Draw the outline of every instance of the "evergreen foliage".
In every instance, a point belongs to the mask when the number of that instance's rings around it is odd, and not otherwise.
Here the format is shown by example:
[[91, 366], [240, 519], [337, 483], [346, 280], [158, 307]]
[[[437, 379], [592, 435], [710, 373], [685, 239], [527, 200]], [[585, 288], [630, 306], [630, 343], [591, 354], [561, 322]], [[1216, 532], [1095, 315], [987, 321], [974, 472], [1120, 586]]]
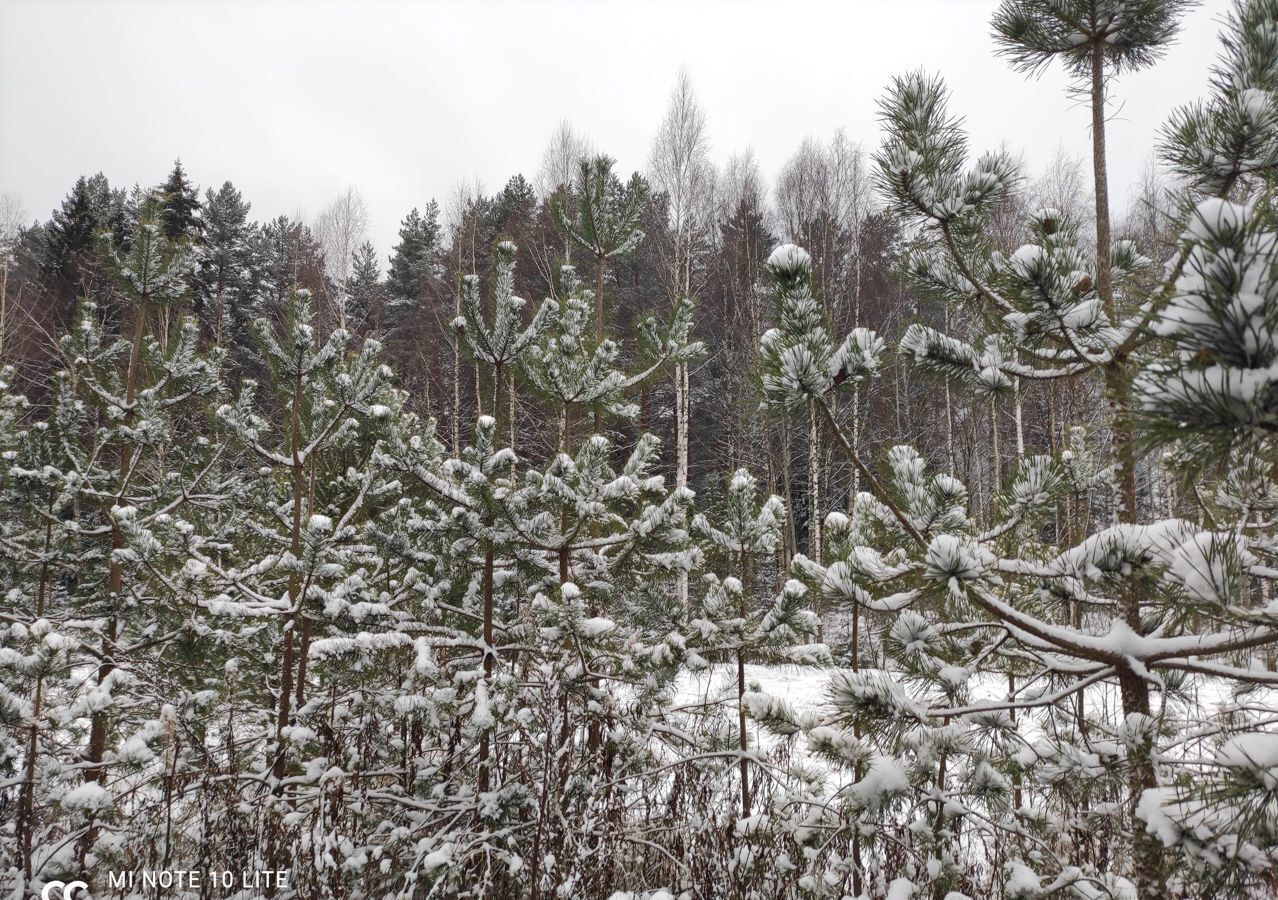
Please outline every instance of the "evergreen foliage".
[[[287, 885], [240, 887], [238, 898], [518, 897], [947, 900], [1060, 896], [1102, 900], [1268, 896], [1278, 870], [1278, 602], [1278, 0], [1242, 0], [1227, 18], [1208, 96], [1173, 113], [1158, 152], [1178, 181], [1144, 193], [1151, 218], [1110, 219], [1103, 129], [1112, 78], [1153, 65], [1180, 30], [1182, 0], [1005, 0], [992, 19], [995, 48], [1023, 73], [1062, 63], [1093, 113], [1092, 209], [1080, 180], [1049, 193], [1006, 151], [975, 156], [941, 78], [917, 71], [891, 81], [880, 107], [885, 140], [873, 158], [877, 201], [860, 191], [862, 157], [849, 140], [805, 141], [767, 201], [748, 155], [714, 175], [704, 152], [687, 153], [707, 194], [671, 213], [672, 171], [622, 180], [565, 128], [545, 171], [578, 178], [543, 200], [520, 175], [493, 195], [459, 192], [445, 234], [435, 202], [405, 216], [384, 276], [373, 244], [348, 245], [335, 284], [312, 228], [285, 215], [259, 225], [232, 183], [198, 193], [180, 163], [153, 192], [81, 177], [48, 222], [6, 236], [0, 315], [0, 802], [0, 867], [11, 896], [36, 896], [52, 881], [88, 880], [93, 896], [151, 897], [151, 887], [111, 885], [105, 873], [288, 871]], [[699, 110], [684, 77], [664, 138], [683, 133], [676, 110]]]

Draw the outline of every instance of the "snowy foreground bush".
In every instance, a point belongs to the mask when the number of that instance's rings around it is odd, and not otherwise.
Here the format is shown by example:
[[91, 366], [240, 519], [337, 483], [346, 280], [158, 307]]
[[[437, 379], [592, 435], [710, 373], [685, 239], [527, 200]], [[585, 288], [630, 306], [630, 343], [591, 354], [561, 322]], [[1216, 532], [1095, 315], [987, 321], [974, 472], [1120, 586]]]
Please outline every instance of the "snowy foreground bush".
[[[0, 384], [0, 811], [0, 861], [9, 897], [37, 896], [48, 881], [86, 880], [95, 897], [156, 897], [146, 873], [205, 873], [165, 896], [771, 898], [1269, 897], [1278, 887], [1278, 243], [1273, 201], [1278, 159], [1278, 0], [1242, 3], [1229, 20], [1210, 98], [1179, 111], [1165, 130], [1163, 156], [1180, 180], [1173, 254], [1161, 265], [1110, 233], [1104, 162], [1105, 79], [1151, 63], [1174, 34], [1181, 3], [1008, 0], [995, 17], [996, 40], [1016, 65], [1034, 70], [1059, 58], [1089, 89], [1096, 146], [1094, 224], [1051, 208], [1025, 214], [1029, 244], [1004, 253], [990, 234], [1022, 186], [1012, 159], [995, 153], [972, 162], [940, 81], [917, 73], [895, 80], [881, 106], [886, 139], [875, 160], [882, 197], [909, 237], [899, 262], [911, 287], [980, 327], [976, 341], [915, 322], [895, 347], [865, 327], [834, 335], [805, 249], [785, 243], [767, 257], [775, 315], [758, 348], [761, 412], [823, 429], [856, 472], [859, 489], [824, 518], [820, 552], [783, 558], [786, 506], [745, 469], [723, 473], [716, 497], [701, 501], [686, 486], [686, 433], [672, 486], [668, 455], [646, 428], [648, 384], [673, 373], [687, 391], [688, 365], [702, 356], [689, 300], [616, 342], [605, 322], [604, 266], [638, 247], [642, 184], [615, 181], [605, 157], [582, 163], [574, 212], [557, 209], [565, 240], [598, 261], [595, 290], [564, 265], [555, 296], [532, 309], [515, 294], [517, 246], [498, 242], [490, 280], [464, 279], [452, 328], [485, 396], [467, 441], [450, 443], [412, 411], [377, 343], [320, 318], [303, 290], [257, 319], [252, 357], [236, 360], [185, 311], [197, 249], [166, 231], [160, 200], [143, 201], [124, 234], [103, 238], [98, 256], [117, 281], [118, 309], [85, 304], [57, 350], [62, 369], [38, 404]], [[845, 410], [871, 391], [889, 353], [992, 403], [1027, 382], [1085, 383], [1104, 393], [1106, 415], [1055, 456], [1019, 454], [995, 501], [977, 510], [958, 476], [909, 445], [863, 460]], [[517, 396], [548, 412], [558, 439], [547, 453], [521, 446], [512, 423]], [[1145, 516], [1137, 487], [1174, 474], [1195, 515]], [[814, 697], [768, 687], [801, 667], [814, 674], [788, 683], [822, 686]]]

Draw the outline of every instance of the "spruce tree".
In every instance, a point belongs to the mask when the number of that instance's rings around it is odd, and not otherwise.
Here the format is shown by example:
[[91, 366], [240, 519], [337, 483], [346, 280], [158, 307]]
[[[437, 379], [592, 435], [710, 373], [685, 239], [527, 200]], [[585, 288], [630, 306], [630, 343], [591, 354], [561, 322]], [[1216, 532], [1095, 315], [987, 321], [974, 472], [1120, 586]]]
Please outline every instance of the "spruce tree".
[[510, 177], [503, 189], [494, 196], [489, 215], [491, 226], [495, 231], [513, 238], [522, 237], [534, 218], [537, 207], [537, 198], [535, 190], [521, 174]]
[[355, 251], [352, 264], [352, 271], [348, 286], [350, 296], [352, 321], [358, 323], [365, 332], [376, 335], [382, 331], [385, 303], [385, 286], [381, 277], [380, 266], [375, 249], [370, 242], [365, 241]]
[[198, 188], [189, 181], [179, 158], [176, 162], [166, 181], [157, 189], [161, 204], [165, 236], [170, 240], [186, 239], [196, 242], [201, 237], [205, 226], [200, 214], [202, 206], [199, 199]]
[[58, 315], [64, 328], [72, 321], [78, 300], [87, 297], [96, 302], [109, 303], [111, 298], [97, 286], [100, 281], [94, 277], [98, 272], [100, 263], [96, 250], [99, 232], [106, 231], [119, 246], [128, 245], [128, 225], [124, 193], [112, 188], [103, 174], [99, 173], [89, 178], [80, 177], [42, 231], [39, 252], [41, 275], [46, 288], [52, 292]]
[[216, 346], [242, 337], [244, 328], [253, 317], [256, 298], [258, 229], [249, 219], [251, 204], [243, 200], [241, 193], [228, 181], [216, 192], [211, 188], [206, 191], [202, 215], [203, 241], [199, 254], [195, 311]]

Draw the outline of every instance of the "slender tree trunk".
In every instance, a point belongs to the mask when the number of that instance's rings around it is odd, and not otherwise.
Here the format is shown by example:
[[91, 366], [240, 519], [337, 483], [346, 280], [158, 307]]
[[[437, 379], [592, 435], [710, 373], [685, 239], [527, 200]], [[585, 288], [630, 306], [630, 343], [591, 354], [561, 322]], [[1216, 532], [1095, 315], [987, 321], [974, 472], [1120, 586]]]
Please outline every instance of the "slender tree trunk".
[[501, 437], [502, 423], [502, 406], [501, 401], [503, 389], [503, 364], [495, 363], [493, 369], [493, 399], [491, 415], [494, 421], [494, 441], [499, 442]]
[[571, 427], [571, 407], [569, 403], [564, 403], [562, 407], [560, 421], [559, 452], [564, 454], [568, 453], [570, 429]]
[[509, 445], [513, 451], [517, 447], [516, 437], [516, 420], [517, 402], [515, 378], [513, 372], [508, 379], [508, 397], [509, 401], [508, 410], [509, 434]]
[[[461, 386], [460, 382], [462, 369], [460, 343], [455, 335], [452, 340], [453, 366], [452, 452], [454, 457], [459, 457], [461, 450], [460, 432], [461, 426]], [[456, 290], [455, 295], [454, 317], [460, 317], [461, 311], [460, 290]]]
[[[31, 721], [18, 812], [18, 824], [25, 882], [29, 883], [33, 875], [32, 856], [35, 819], [34, 806], [37, 761], [40, 747], [39, 723], [43, 710], [44, 682], [42, 673], [37, 678], [32, 701]], [[37, 620], [44, 617], [50, 577], [48, 559], [52, 544], [52, 521], [46, 524], [44, 540], [44, 559], [41, 565], [37, 599]], [[47, 512], [51, 516], [53, 509], [52, 498]]]
[[[688, 377], [687, 364], [681, 363], [675, 367], [676, 437], [676, 487], [686, 489], [689, 479], [689, 450]], [[686, 571], [681, 570], [678, 577], [678, 593], [680, 602], [686, 613], [689, 607], [689, 577]]]
[[[112, 604], [112, 610], [101, 645], [101, 661], [98, 668], [98, 685], [103, 684], [115, 670], [115, 645], [119, 625], [116, 611], [121, 607], [123, 588], [123, 565], [117, 553], [124, 548], [124, 538], [113, 515], [111, 521], [111, 540], [112, 554], [108, 574], [108, 595]], [[137, 306], [126, 377], [124, 423], [131, 426], [136, 420], [135, 400], [141, 357], [141, 345], [146, 332], [145, 328], [149, 305], [149, 293], [144, 289]], [[106, 711], [99, 711], [92, 714], [84, 777], [85, 782], [105, 783], [105, 769], [101, 764], [106, 750], [109, 723]], [[134, 461], [132, 448], [126, 440], [121, 448], [119, 466], [119, 492], [114, 503], [119, 506], [129, 506], [127, 495]], [[95, 836], [95, 829], [90, 829], [90, 836]]]
[[[781, 446], [781, 461], [782, 485], [787, 507], [792, 510], [796, 509], [791, 472], [793, 462], [791, 445], [792, 425], [788, 417], [782, 421]], [[787, 515], [785, 519], [785, 558], [791, 558], [798, 552], [796, 523], [797, 515]]]
[[819, 565], [822, 560], [822, 534], [820, 497], [821, 491], [820, 442], [820, 427], [819, 414], [814, 405], [809, 408], [810, 416], [809, 447], [809, 557]]
[[[295, 709], [300, 711], [304, 704], [308, 661], [311, 638], [311, 621], [299, 604], [298, 616], [300, 623], [300, 631], [297, 657], [298, 661], [295, 691]], [[316, 507], [318, 468], [314, 455], [309, 459], [309, 485], [307, 495], [306, 508], [313, 511]]]
[[[740, 757], [739, 763], [741, 784], [741, 800], [742, 818], [748, 818], [751, 814], [751, 801], [748, 762], [746, 756], [748, 749], [748, 739], [747, 722], [744, 700], [746, 689], [744, 648], [739, 646], [736, 653], [737, 671], [739, 743]], [[742, 576], [742, 590], [739, 601], [739, 615], [743, 622], [747, 617], [746, 600], [751, 591], [750, 570], [750, 559], [747, 551], [742, 550], [740, 560]]]
[[5, 263], [0, 263], [0, 366], [3, 366], [6, 334], [7, 316], [7, 286], [9, 271], [9, 267], [6, 261]]
[[[860, 614], [858, 604], [854, 601], [852, 606], [851, 637], [851, 656], [850, 665], [853, 672], [859, 672]], [[859, 833], [854, 833], [852, 844], [853, 872], [853, 895], [859, 898], [862, 894], [862, 851]], [[855, 767], [855, 777], [859, 781], [865, 776], [864, 767], [860, 762]], [[853, 729], [855, 737], [859, 738], [861, 733], [860, 724], [854, 724]]]
[[[863, 276], [863, 257], [860, 243], [862, 237], [860, 215], [858, 210], [855, 228], [855, 254], [853, 296], [853, 328], [860, 328], [861, 292]], [[859, 456], [861, 440], [861, 393], [859, 384], [854, 384], [852, 392], [852, 414], [851, 441], [854, 452]], [[861, 489], [860, 472], [853, 469], [853, 495], [859, 493]]]
[[1022, 399], [1020, 385], [1020, 379], [1016, 378], [1013, 383], [1015, 420], [1018, 459], [1025, 456], [1025, 447]]
[[[605, 276], [605, 263], [606, 257], [600, 254], [596, 254], [597, 264], [595, 301], [596, 325], [596, 343], [601, 344], [604, 339], [604, 307], [603, 292]], [[597, 435], [602, 433], [601, 412], [597, 407], [594, 412], [594, 431]]]
[[993, 510], [994, 500], [1002, 485], [1002, 466], [996, 401], [991, 396], [990, 407], [990, 421], [992, 440], [993, 465], [989, 499], [989, 507]]
[[[861, 398], [859, 385], [854, 385], [852, 392], [852, 418], [851, 441], [854, 452], [860, 455], [861, 420]], [[861, 477], [859, 471], [853, 469], [853, 497], [861, 492]]]
[[597, 265], [595, 298], [596, 334], [596, 343], [602, 343], [604, 339], [604, 305], [603, 292], [605, 277], [605, 267], [606, 257], [600, 254], [596, 254]]
[[[492, 682], [494, 633], [493, 628], [494, 604], [494, 551], [490, 542], [485, 549], [483, 580], [483, 675], [486, 693]], [[490, 762], [490, 736], [486, 730], [480, 739], [479, 754], [478, 790], [480, 794], [489, 792], [491, 783]]]
[[[288, 581], [289, 608], [285, 618], [280, 675], [280, 683], [275, 736], [276, 754], [271, 770], [278, 790], [286, 772], [286, 760], [284, 731], [288, 726], [292, 711], [291, 704], [294, 689], [295, 637], [299, 615], [302, 590], [300, 573], [292, 572]], [[295, 375], [293, 403], [290, 419], [290, 438], [292, 462], [292, 504], [290, 538], [290, 550], [295, 559], [301, 559], [304, 505], [306, 496], [305, 461], [301, 455], [302, 439], [301, 434], [302, 376], [299, 370]]]
[[1111, 258], [1111, 233], [1106, 154], [1105, 119], [1105, 86], [1103, 45], [1098, 44], [1092, 51], [1091, 82], [1092, 143], [1095, 208], [1097, 275], [1097, 291], [1111, 317], [1114, 310]]
[[[936, 786], [938, 798], [935, 804], [935, 814], [932, 825], [934, 853], [941, 856], [945, 851], [945, 815], [946, 803], [945, 799], [948, 762], [948, 754], [943, 749], [939, 756]], [[944, 896], [948, 893], [940, 882], [933, 887], [933, 900], [943, 900]], [[941, 721], [948, 725], [949, 718], [945, 716]]]
[[[1092, 137], [1096, 231], [1097, 291], [1111, 320], [1118, 321], [1112, 281], [1111, 236], [1106, 155], [1104, 45], [1098, 41], [1092, 49], [1091, 87]], [[1158, 784], [1151, 747], [1145, 746], [1130, 754], [1129, 761], [1128, 805], [1132, 823], [1133, 879], [1142, 900], [1155, 900], [1164, 896], [1162, 844], [1144, 829], [1133, 813], [1142, 793]], [[1125, 359], [1115, 359], [1104, 371], [1112, 418], [1111, 423], [1120, 494], [1119, 522], [1134, 523], [1138, 514], [1135, 469], [1135, 454], [1127, 413], [1130, 408], [1130, 387]], [[1119, 682], [1124, 716], [1138, 714], [1148, 716], [1151, 708], [1148, 685], [1137, 672], [1129, 670], [1120, 675]], [[1125, 586], [1120, 600], [1125, 623], [1139, 634], [1141, 630], [1142, 592], [1137, 584]]]
[[[947, 454], [951, 473], [957, 476], [958, 472], [957, 457], [955, 443], [955, 431], [952, 394], [949, 379], [945, 378], [944, 384], [946, 427], [946, 442]], [[951, 320], [948, 307], [945, 311], [945, 329], [947, 334], [951, 333]]]
[[[1014, 809], [1019, 810], [1023, 805], [1023, 792], [1021, 776], [1019, 772], [1013, 775], [1013, 790], [1012, 799]], [[1016, 673], [1009, 671], [1007, 677], [1009, 702], [1013, 702], [1016, 696], [1017, 688]], [[1012, 726], [1016, 726], [1016, 710], [1013, 706], [1009, 711], [1009, 716]]]

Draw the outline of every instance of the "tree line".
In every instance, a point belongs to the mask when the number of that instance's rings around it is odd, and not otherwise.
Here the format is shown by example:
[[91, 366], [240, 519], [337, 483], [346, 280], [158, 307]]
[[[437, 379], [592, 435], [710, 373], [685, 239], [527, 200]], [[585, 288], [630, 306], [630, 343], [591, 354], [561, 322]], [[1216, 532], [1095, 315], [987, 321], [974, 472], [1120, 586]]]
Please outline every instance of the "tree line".
[[[1115, 78], [1153, 64], [1176, 33], [1185, 3], [1007, 0], [991, 21], [995, 48], [1024, 72], [1063, 63], [1092, 111], [1090, 166], [1062, 159], [1037, 180], [1006, 150], [974, 155], [942, 78], [916, 71], [892, 79], [879, 103], [884, 140], [869, 156], [843, 136], [803, 143], [768, 196], [749, 154], [712, 166], [706, 118], [686, 77], [678, 78], [646, 172], [627, 177], [561, 124], [532, 183], [517, 175], [492, 197], [470, 185], [407, 214], [383, 274], [358, 191], [348, 189], [309, 224], [285, 217], [258, 224], [234, 185], [198, 192], [179, 163], [161, 186], [124, 192], [100, 176], [80, 179], [49, 221], [7, 231], [0, 326], [3, 590], [1, 803], [13, 813], [0, 853], [19, 897], [52, 880], [171, 868], [288, 869], [290, 896], [886, 897], [1261, 897], [1274, 886], [1275, 835], [1275, 432], [1278, 428], [1278, 2], [1247, 0], [1227, 18], [1209, 96], [1180, 107], [1160, 133], [1159, 164], [1123, 220], [1112, 218], [1104, 125]], [[769, 691], [768, 673], [821, 671], [820, 697]]]

